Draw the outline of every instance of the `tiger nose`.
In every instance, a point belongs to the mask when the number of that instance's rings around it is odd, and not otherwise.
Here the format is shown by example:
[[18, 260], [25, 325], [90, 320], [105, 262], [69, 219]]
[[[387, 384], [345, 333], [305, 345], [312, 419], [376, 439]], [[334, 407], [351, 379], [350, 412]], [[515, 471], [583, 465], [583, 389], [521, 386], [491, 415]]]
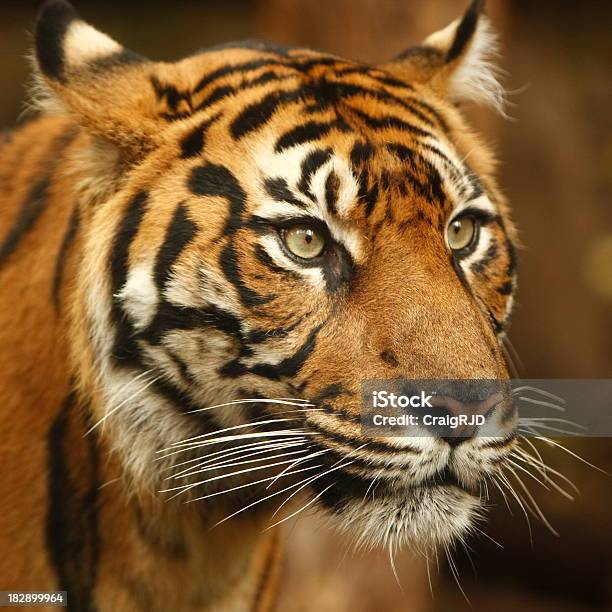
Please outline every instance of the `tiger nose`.
[[436, 393], [430, 400], [431, 407], [427, 413], [428, 418], [423, 414], [421, 419], [429, 430], [452, 447], [456, 447], [474, 437], [480, 427], [493, 412], [507, 397], [499, 389], [492, 389], [483, 397], [481, 386], [479, 393], [466, 392], [465, 388], [461, 393], [454, 394], [444, 393]]

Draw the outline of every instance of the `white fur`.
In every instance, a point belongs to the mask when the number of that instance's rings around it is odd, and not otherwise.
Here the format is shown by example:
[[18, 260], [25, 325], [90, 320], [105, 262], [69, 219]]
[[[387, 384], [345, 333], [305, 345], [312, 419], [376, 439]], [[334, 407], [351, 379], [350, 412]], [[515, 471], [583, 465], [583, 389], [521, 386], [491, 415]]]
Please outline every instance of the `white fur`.
[[156, 313], [159, 301], [157, 288], [153, 279], [153, 262], [138, 265], [130, 269], [127, 280], [124, 286], [118, 294], [119, 299], [122, 300], [124, 308], [131, 318], [135, 328], [139, 330], [145, 329], [149, 325]]
[[83, 21], [77, 20], [70, 25], [63, 42], [63, 46], [65, 59], [69, 67], [76, 67], [89, 61], [100, 59], [107, 57], [121, 51], [123, 47], [108, 36]]
[[[305, 210], [312, 216], [325, 222], [335, 240], [343, 244], [355, 261], [361, 262], [363, 251], [359, 234], [340, 219], [347, 216], [358, 201], [358, 184], [346, 160], [334, 155], [311, 176], [308, 186], [314, 197], [314, 203], [302, 195], [297, 187], [301, 174], [301, 164], [313, 148], [311, 144], [294, 146], [279, 153], [274, 152], [275, 140], [271, 140], [259, 148], [255, 158], [263, 176], [273, 178], [282, 177], [287, 183], [294, 197], [304, 203], [303, 207], [289, 203], [272, 201], [266, 193], [261, 193], [259, 199], [261, 203], [255, 210], [255, 215], [272, 220], [303, 216]], [[321, 282], [321, 274], [313, 274], [313, 269], [308, 270], [295, 266], [271, 240], [261, 240], [269, 254], [278, 264], [307, 276], [311, 282], [317, 285]], [[336, 174], [339, 180], [337, 215], [331, 215], [327, 209], [325, 198], [325, 182], [332, 169]]]
[[341, 514], [332, 524], [353, 539], [356, 547], [368, 549], [384, 546], [392, 552], [407, 547], [415, 548], [422, 551], [428, 551], [440, 545], [447, 546], [455, 540], [464, 538], [482, 510], [479, 501], [474, 497], [455, 487], [447, 487], [418, 488], [403, 491], [398, 490], [395, 496], [369, 496], [364, 500], [355, 500], [346, 504]]
[[[450, 95], [457, 100], [468, 100], [490, 106], [501, 114], [505, 116], [504, 108], [505, 104], [503, 88], [498, 80], [499, 70], [492, 60], [498, 55], [499, 46], [496, 34], [485, 16], [480, 16], [475, 31], [464, 52], [457, 60], [457, 64], [450, 78]], [[432, 34], [425, 41], [425, 45], [439, 49], [445, 52], [450, 48], [460, 21], [456, 20], [443, 29]]]

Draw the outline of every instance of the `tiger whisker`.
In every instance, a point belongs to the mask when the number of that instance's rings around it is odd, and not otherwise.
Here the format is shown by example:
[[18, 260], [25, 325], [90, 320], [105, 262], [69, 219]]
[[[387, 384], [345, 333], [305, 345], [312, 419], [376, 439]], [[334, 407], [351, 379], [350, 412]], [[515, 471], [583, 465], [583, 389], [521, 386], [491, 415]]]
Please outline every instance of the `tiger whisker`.
[[[216, 523], [213, 527], [216, 527], [230, 519], [254, 506], [280, 494], [293, 488], [300, 485], [304, 481], [300, 481], [300, 482], [290, 485], [276, 492], [274, 492], [254, 501], [222, 519]], [[321, 466], [317, 464], [317, 465], [312, 468], [321, 467]]]
[[561, 397], [537, 387], [525, 385], [513, 389], [512, 394], [522, 393], [524, 391], [531, 391], [539, 394], [550, 399], [556, 400], [563, 404], [567, 403], [565, 399]]
[[549, 426], [544, 424], [540, 425], [531, 423], [532, 424], [521, 423], [519, 422], [518, 432], [527, 433], [534, 435], [542, 432], [537, 430], [543, 430], [570, 437], [578, 435], [578, 432], [555, 427]]
[[[362, 500], [364, 503], [370, 491], [377, 480], [383, 472], [385, 468], [381, 468], [375, 475], [367, 488]], [[374, 492], [372, 492], [372, 500], [374, 500]]]
[[315, 406], [315, 404], [307, 403], [306, 400], [271, 399], [267, 398], [246, 398], [197, 409], [188, 412], [188, 414], [195, 413], [231, 406], [250, 403], [261, 404], [261, 403], [297, 406]]
[[247, 445], [242, 445], [236, 449], [232, 448], [219, 451], [184, 462], [166, 467], [165, 470], [173, 469], [189, 463], [198, 462], [195, 466], [190, 466], [174, 475], [177, 476], [196, 468], [204, 466], [219, 460], [224, 461], [229, 457], [236, 455], [240, 455], [240, 459], [255, 455], [260, 452], [264, 452], [272, 450], [278, 450], [303, 445], [305, 442], [291, 441], [292, 442], [284, 441], [282, 442], [274, 442], [258, 443]]
[[[509, 350], [512, 354], [514, 360], [521, 370], [524, 368], [524, 364], [516, 348], [513, 343], [507, 335], [503, 335], [503, 340]], [[516, 370], [516, 364], [515, 367]]]
[[[215, 431], [197, 435], [172, 444], [173, 447], [189, 446], [195, 444], [201, 440], [204, 440], [213, 436], [221, 434], [230, 431], [252, 427], [252, 423], [243, 423], [241, 424], [227, 427], [216, 430]], [[281, 418], [283, 419], [267, 419], [259, 422], [258, 425], [264, 425], [276, 423], [290, 422], [294, 419]]]
[[514, 455], [516, 459], [523, 462], [537, 470], [541, 474], [544, 479], [546, 483], [550, 484], [553, 488], [565, 497], [572, 501], [575, 499], [574, 497], [559, 485], [553, 479], [549, 477], [543, 469], [538, 464], [534, 463], [523, 457], [518, 456]]
[[578, 487], [568, 478], [565, 475], [549, 466], [543, 461], [541, 457], [537, 458], [531, 455], [522, 448], [518, 447], [514, 450], [519, 454], [523, 461], [529, 462], [540, 470], [540, 473], [544, 476], [548, 477], [548, 473], [554, 474], [568, 484], [578, 494], [580, 494]]
[[[163, 377], [159, 376], [150, 381], [143, 387], [105, 413], [100, 419], [85, 432], [84, 436], [88, 435], [96, 429], [100, 425], [106, 422], [107, 419], [126, 404], [137, 397]], [[126, 385], [118, 394], [122, 392], [128, 386]]]
[[[255, 481], [242, 484], [220, 491], [216, 491], [187, 501], [184, 503], [190, 503], [206, 499], [231, 492], [240, 489], [253, 486], [270, 480], [277, 477], [275, 476], [270, 476]], [[288, 476], [316, 469], [320, 465], [313, 465], [286, 473], [284, 476]]]
[[335, 463], [332, 467], [325, 471], [319, 474], [312, 477], [310, 482], [305, 482], [301, 487], [286, 498], [283, 502], [276, 510], [273, 514], [271, 518], [274, 518], [286, 503], [288, 503], [291, 498], [313, 481], [327, 474], [352, 464], [354, 461], [344, 464], [340, 463], [345, 460], [352, 455], [366, 446], [367, 446], [367, 442], [361, 445], [361, 446], [354, 449]]
[[214, 476], [207, 479], [186, 485], [183, 485], [160, 490], [159, 492], [162, 493], [170, 492], [180, 490], [186, 490], [221, 479], [236, 476], [254, 471], [268, 469], [280, 465], [284, 465], [294, 460], [292, 458], [291, 460], [275, 462], [261, 466], [257, 466], [240, 470], [227, 474]]
[[[224, 469], [241, 465], [250, 464], [290, 456], [297, 454], [303, 454], [308, 451], [304, 449], [279, 454], [277, 455], [260, 457], [255, 459], [247, 459], [240, 456], [240, 460], [228, 461], [215, 464], [200, 468], [195, 466], [187, 473], [167, 477], [166, 480], [173, 479], [182, 479], [190, 477], [197, 474], [215, 470]], [[265, 453], [271, 451], [260, 451], [260, 453]]]
[[520, 395], [516, 398], [517, 400], [532, 404], [551, 408], [560, 412], [565, 412], [565, 406], [552, 403], [544, 400], [540, 400]]
[[567, 424], [581, 429], [585, 431], [588, 429], [586, 427], [574, 421], [568, 419], [564, 419], [551, 417], [525, 417], [519, 419], [519, 422], [532, 422], [536, 423], [541, 422], [554, 422]]
[[[281, 477], [285, 471], [291, 469], [303, 461], [308, 460], [317, 456], [319, 456], [328, 452], [328, 449], [324, 450], [318, 451], [311, 454], [306, 457], [297, 459], [295, 462], [286, 468], [277, 475], [277, 479]], [[274, 480], [268, 484], [266, 488], [270, 488], [277, 481]]]
[[525, 437], [521, 437], [521, 442], [526, 442], [533, 451], [535, 455], [529, 455], [526, 449], [520, 449], [535, 460], [537, 459], [544, 467], [546, 465], [539, 451], [530, 439]]
[[454, 579], [463, 597], [470, 607], [473, 607], [463, 588], [460, 581], [459, 573], [451, 553], [447, 544], [445, 544], [444, 547], [446, 557]]
[[533, 548], [533, 534], [531, 526], [531, 522], [526, 508], [523, 501], [507, 478], [505, 474], [501, 472], [498, 472], [496, 480], [496, 484], [499, 483], [503, 484], [516, 501], [523, 513], [526, 519], [530, 540], [531, 545]]
[[509, 501], [504, 490], [503, 490], [499, 484], [495, 479], [495, 477], [491, 477], [491, 481], [503, 497], [506, 506], [510, 514], [513, 515], [509, 502]]
[[506, 548], [500, 542], [496, 540], [482, 529], [477, 526], [478, 525], [474, 525], [473, 524], [472, 529], [479, 533], [501, 549], [502, 549]]
[[399, 575], [397, 571], [395, 560], [395, 552], [392, 539], [389, 539], [388, 551], [389, 555], [389, 560], [393, 575], [398, 586], [402, 594], [405, 594], [403, 587], [399, 578]]
[[[513, 475], [527, 497], [535, 514], [542, 522], [554, 535], [559, 536], [558, 532], [554, 529], [542, 511], [529, 490], [520, 477], [512, 467], [508, 466], [507, 468]], [[530, 508], [529, 503], [526, 507]]]
[[513, 359], [512, 355], [504, 343], [503, 336], [499, 344], [499, 345], [510, 368], [511, 375], [518, 379], [519, 373], [516, 364]]
[[316, 436], [321, 434], [314, 432], [308, 432], [304, 430], [281, 430], [273, 432], [254, 432], [243, 434], [225, 436], [215, 439], [206, 441], [176, 450], [172, 447], [158, 450], [157, 453], [172, 451], [160, 457], [160, 459], [165, 459], [173, 455], [203, 447], [227, 442], [258, 438], [291, 437], [295, 438], [307, 436]]
[[570, 450], [566, 447], [559, 443], [547, 437], [539, 435], [535, 438], [541, 440], [547, 444], [558, 448], [562, 450], [580, 461], [586, 465], [604, 474], [609, 475], [606, 471], [591, 463], [576, 453]]
[[546, 483], [541, 480], [528, 470], [526, 468], [515, 462], [509, 457], [506, 457], [506, 462], [514, 467], [519, 470], [525, 473], [537, 482], [543, 487], [547, 490], [550, 490]]
[[289, 520], [299, 514], [317, 501], [321, 497], [333, 486], [337, 483], [334, 482], [321, 491], [321, 492], [311, 499], [299, 509], [286, 517], [270, 525], [263, 530], [266, 531], [275, 527]]

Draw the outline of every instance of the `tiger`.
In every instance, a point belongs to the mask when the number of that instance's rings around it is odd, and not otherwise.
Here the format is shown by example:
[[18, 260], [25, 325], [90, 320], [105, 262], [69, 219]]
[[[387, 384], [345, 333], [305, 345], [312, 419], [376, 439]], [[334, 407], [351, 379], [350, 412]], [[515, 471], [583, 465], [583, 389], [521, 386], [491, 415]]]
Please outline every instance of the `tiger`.
[[478, 0], [457, 20], [384, 64], [371, 65], [308, 49], [251, 41], [210, 47], [176, 62], [153, 61], [131, 51], [84, 21], [66, 0], [46, 0], [35, 24], [31, 105], [37, 111], [0, 140], [0, 411], [1, 417], [0, 588], [23, 591], [65, 591], [69, 610], [271, 611], [283, 581], [283, 522], [305, 500], [357, 545], [422, 550], [448, 546], [468, 535], [484, 510], [478, 487], [501, 469], [518, 440], [513, 402], [495, 403], [485, 418], [502, 428], [497, 436], [382, 436], [363, 432], [359, 390], [364, 379], [510, 379], [504, 347], [516, 284], [516, 230], [495, 175], [496, 157], [463, 116], [465, 104], [476, 103], [503, 110], [504, 96], [496, 63], [497, 38]]

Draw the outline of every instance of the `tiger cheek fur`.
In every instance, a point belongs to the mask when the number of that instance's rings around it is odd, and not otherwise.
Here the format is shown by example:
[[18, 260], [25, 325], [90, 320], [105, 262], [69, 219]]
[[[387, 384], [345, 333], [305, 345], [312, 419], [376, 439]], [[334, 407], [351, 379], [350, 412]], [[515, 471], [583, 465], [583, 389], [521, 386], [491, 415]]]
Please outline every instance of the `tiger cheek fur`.
[[[501, 347], [515, 291], [515, 231], [493, 176], [492, 155], [466, 125], [454, 102], [467, 99], [499, 106], [501, 94], [489, 58], [495, 39], [476, 1], [461, 19], [385, 65], [373, 67], [304, 49], [285, 49], [253, 43], [207, 50], [176, 63], [153, 62], [128, 51], [81, 20], [64, 0], [51, 0], [41, 9], [36, 38], [36, 101], [43, 112], [37, 137], [57, 131], [64, 145], [58, 166], [49, 163], [53, 203], [66, 225], [57, 229], [58, 256], [47, 277], [53, 288], [49, 318], [58, 322], [57, 342], [66, 351], [58, 371], [69, 396], [58, 415], [49, 408], [57, 480], [70, 472], [66, 465], [86, 454], [83, 486], [58, 488], [70, 498], [70, 516], [89, 516], [91, 542], [74, 553], [91, 567], [86, 581], [67, 560], [56, 537], [52, 557], [60, 585], [76, 587], [82, 600], [98, 597], [97, 608], [130, 609], [156, 599], [171, 609], [269, 609], [278, 573], [279, 544], [275, 529], [260, 539], [261, 527], [279, 520], [273, 509], [300, 493], [326, 510], [357, 544], [423, 548], [447, 544], [465, 535], [481, 510], [475, 487], [496, 470], [514, 444], [514, 420], [508, 417], [502, 439], [472, 438], [455, 447], [442, 438], [385, 439], [365, 435], [360, 424], [360, 391], [363, 380], [397, 378], [506, 379], [508, 375]], [[449, 224], [463, 217], [478, 227], [470, 244], [457, 251], [449, 245]], [[75, 430], [92, 439], [72, 459], [64, 432]], [[37, 217], [26, 205], [14, 232], [25, 232]], [[8, 237], [0, 250], [5, 259], [20, 247], [18, 237]], [[35, 124], [14, 136], [25, 147], [37, 133]], [[114, 483], [86, 506], [94, 482]], [[119, 540], [126, 554], [114, 564], [109, 549]], [[11, 164], [12, 144], [0, 150]], [[70, 519], [58, 523], [69, 532]]]

